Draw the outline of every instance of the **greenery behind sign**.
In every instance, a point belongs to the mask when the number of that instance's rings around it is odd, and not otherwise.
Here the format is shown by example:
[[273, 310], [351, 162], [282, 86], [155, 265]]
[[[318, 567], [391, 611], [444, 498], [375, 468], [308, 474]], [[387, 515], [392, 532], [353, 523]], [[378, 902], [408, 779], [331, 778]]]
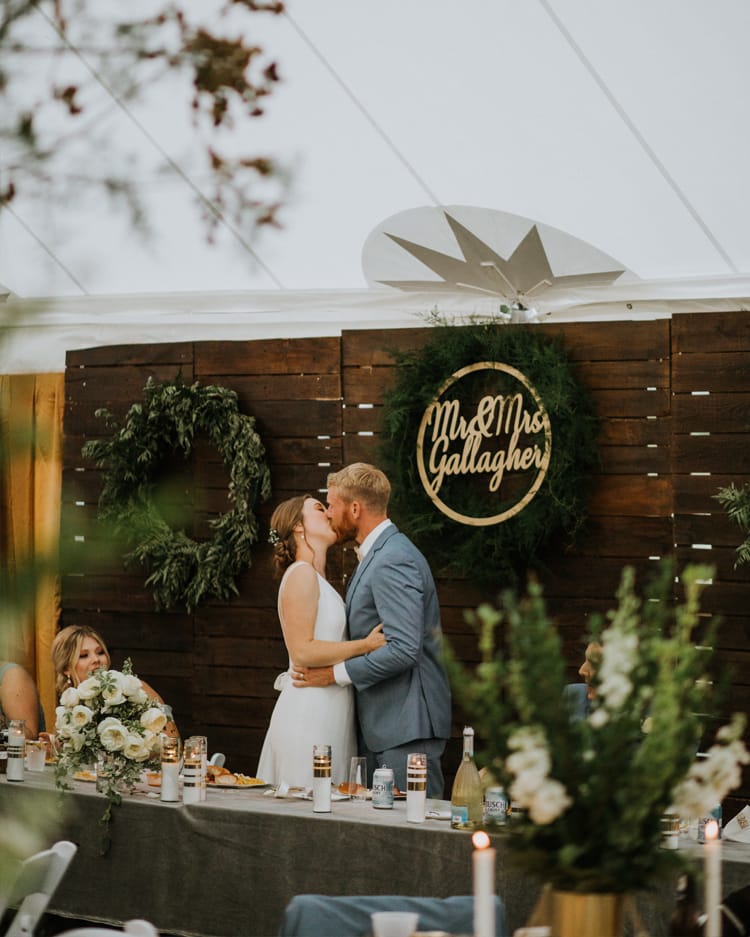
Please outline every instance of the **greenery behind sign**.
[[[392, 352], [397, 363], [396, 384], [386, 396], [381, 462], [393, 485], [392, 512], [405, 532], [411, 536], [435, 566], [445, 572], [455, 571], [479, 582], [500, 587], [515, 586], [524, 580], [527, 569], [540, 567], [550, 546], [563, 550], [571, 544], [584, 521], [591, 475], [600, 463], [597, 444], [598, 423], [590, 395], [573, 374], [562, 341], [546, 334], [543, 327], [492, 324], [460, 326], [438, 324], [430, 341], [418, 351]], [[443, 382], [461, 368], [479, 361], [499, 361], [520, 370], [535, 388], [552, 422], [552, 452], [548, 472], [537, 494], [518, 514], [494, 526], [470, 527], [441, 514], [426, 493], [419, 477], [416, 455], [417, 438], [423, 414]]]

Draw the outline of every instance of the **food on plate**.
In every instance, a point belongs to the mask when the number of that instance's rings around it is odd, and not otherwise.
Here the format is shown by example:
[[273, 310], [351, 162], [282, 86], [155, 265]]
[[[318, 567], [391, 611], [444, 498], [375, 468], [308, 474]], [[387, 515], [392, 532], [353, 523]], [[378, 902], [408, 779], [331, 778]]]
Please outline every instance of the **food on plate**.
[[96, 782], [96, 773], [85, 769], [74, 772], [73, 777], [76, 780], [84, 781], [89, 782]]
[[221, 787], [244, 786], [261, 786], [265, 784], [263, 780], [258, 778], [249, 776], [239, 773], [232, 773], [227, 768], [211, 765], [207, 765], [207, 782], [209, 786]]

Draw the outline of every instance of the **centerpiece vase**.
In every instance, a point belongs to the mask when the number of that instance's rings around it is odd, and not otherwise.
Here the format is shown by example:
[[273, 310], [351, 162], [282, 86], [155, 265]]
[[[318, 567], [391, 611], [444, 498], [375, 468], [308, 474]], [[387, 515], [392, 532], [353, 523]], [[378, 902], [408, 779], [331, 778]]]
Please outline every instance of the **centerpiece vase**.
[[559, 891], [553, 889], [551, 893], [551, 937], [621, 937], [623, 930], [625, 895], [618, 893], [583, 893]]

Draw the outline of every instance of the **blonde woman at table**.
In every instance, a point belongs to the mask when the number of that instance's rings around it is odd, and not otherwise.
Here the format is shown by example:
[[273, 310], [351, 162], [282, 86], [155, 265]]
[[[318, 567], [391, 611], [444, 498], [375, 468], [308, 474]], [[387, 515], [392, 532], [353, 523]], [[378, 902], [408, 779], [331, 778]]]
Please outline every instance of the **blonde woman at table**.
[[[98, 669], [111, 669], [111, 659], [105, 641], [96, 630], [87, 625], [70, 625], [60, 630], [53, 641], [51, 652], [56, 681], [55, 686], [58, 699], [68, 687], [77, 687]], [[171, 709], [154, 689], [141, 679], [142, 686], [149, 698], [162, 705], [170, 719], [163, 730], [165, 734], [175, 737], [180, 736], [173, 720]]]
[[273, 543], [275, 571], [282, 576], [278, 596], [278, 614], [289, 659], [289, 670], [278, 677], [274, 686], [281, 691], [273, 712], [256, 775], [269, 783], [308, 788], [312, 786], [312, 749], [314, 744], [330, 744], [332, 748], [332, 780], [335, 785], [347, 780], [350, 758], [356, 754], [356, 727], [352, 687], [331, 686], [301, 690], [293, 685], [290, 675], [293, 666], [325, 667], [373, 651], [387, 644], [380, 623], [361, 640], [347, 641], [344, 601], [325, 577], [327, 551], [337, 540], [322, 503], [309, 494], [290, 498], [278, 506], [272, 515], [269, 542]]

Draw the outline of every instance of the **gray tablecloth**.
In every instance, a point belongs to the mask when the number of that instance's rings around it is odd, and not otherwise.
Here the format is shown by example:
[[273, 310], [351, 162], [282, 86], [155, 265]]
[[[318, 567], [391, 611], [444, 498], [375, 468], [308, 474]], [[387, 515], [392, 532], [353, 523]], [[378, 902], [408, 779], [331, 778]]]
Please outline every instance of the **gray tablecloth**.
[[[375, 810], [369, 803], [333, 802], [331, 814], [313, 814], [310, 801], [271, 798], [256, 789], [210, 790], [206, 803], [193, 806], [160, 804], [157, 795], [142, 793], [124, 797], [122, 804], [113, 810], [111, 851], [102, 858], [100, 818], [106, 803], [90, 783], [76, 782], [74, 792], [59, 795], [49, 768], [41, 775], [28, 774], [26, 782], [13, 784], [0, 776], [0, 799], [7, 804], [35, 798], [54, 798], [64, 812], [63, 825], [49, 839], [69, 838], [80, 848], [49, 909], [59, 914], [119, 924], [133, 918], [146, 918], [163, 932], [208, 937], [278, 935], [287, 903], [297, 894], [356, 895], [394, 895], [441, 897], [472, 894], [471, 837], [452, 829], [446, 820], [428, 820], [423, 824], [407, 824], [404, 802], [397, 802], [393, 811]], [[497, 839], [496, 890], [505, 905], [509, 932], [525, 924], [539, 894], [539, 882], [523, 877], [510, 867], [501, 841]], [[750, 846], [723, 844], [724, 894], [750, 882]], [[674, 897], [667, 888], [638, 902], [654, 936], [663, 935]]]

